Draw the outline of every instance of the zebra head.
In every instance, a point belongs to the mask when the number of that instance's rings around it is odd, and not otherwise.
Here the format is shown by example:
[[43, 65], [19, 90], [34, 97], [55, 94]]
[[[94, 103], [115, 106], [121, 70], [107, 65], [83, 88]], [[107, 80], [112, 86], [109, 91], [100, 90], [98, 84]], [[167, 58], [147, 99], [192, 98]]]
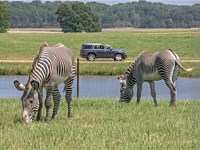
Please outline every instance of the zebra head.
[[33, 122], [32, 121], [32, 120], [36, 112], [39, 108], [39, 102], [38, 93], [39, 83], [35, 81], [30, 82], [32, 83], [28, 83], [25, 85], [21, 84], [23, 83], [18, 83], [20, 82], [16, 80], [14, 82], [15, 87], [19, 90], [24, 92], [21, 98], [22, 102], [22, 109], [23, 107], [22, 116], [22, 120], [26, 122], [27, 123]]
[[124, 102], [128, 103], [132, 100], [131, 99], [133, 96], [134, 95], [133, 90], [130, 86], [127, 85], [127, 76], [125, 75], [120, 75], [122, 76], [118, 76], [117, 79], [118, 79], [121, 86], [120, 91], [120, 102]]

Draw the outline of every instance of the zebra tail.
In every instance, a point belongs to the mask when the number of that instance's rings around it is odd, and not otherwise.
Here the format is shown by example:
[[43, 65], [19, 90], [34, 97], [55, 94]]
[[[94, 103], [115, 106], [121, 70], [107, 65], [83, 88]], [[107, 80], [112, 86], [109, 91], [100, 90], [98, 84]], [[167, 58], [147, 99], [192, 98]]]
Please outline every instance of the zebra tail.
[[182, 69], [187, 72], [189, 72], [193, 70], [193, 68], [189, 68], [187, 69], [185, 68], [181, 65], [179, 57], [177, 55], [173, 50], [169, 49], [168, 50], [172, 52], [176, 59], [176, 62], [178, 66]]
[[183, 70], [187, 72], [189, 72], [193, 70], [193, 68], [184, 68], [179, 61], [176, 60], [177, 65]]

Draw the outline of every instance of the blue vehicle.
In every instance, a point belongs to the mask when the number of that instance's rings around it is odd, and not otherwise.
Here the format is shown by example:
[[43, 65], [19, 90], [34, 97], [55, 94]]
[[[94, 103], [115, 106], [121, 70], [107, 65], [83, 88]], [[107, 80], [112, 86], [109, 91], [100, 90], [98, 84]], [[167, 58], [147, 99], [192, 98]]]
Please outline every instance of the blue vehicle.
[[116, 61], [126, 60], [125, 59], [127, 58], [126, 51], [124, 50], [119, 50], [115, 49], [111, 46], [106, 44], [93, 43], [89, 44], [89, 43], [87, 44], [82, 44], [80, 52], [80, 57], [85, 58], [89, 61], [95, 61], [96, 58], [111, 58]]

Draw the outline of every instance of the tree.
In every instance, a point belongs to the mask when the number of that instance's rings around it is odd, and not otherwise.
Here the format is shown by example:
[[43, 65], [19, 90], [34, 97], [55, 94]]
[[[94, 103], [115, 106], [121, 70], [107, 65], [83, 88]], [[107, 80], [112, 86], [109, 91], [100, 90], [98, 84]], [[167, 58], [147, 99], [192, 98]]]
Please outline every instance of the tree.
[[65, 3], [67, 2], [63, 3], [58, 7], [57, 13], [56, 11], [57, 19], [63, 32], [83, 32], [81, 31], [90, 32], [99, 32], [101, 31], [101, 27], [100, 25], [98, 16], [94, 15], [91, 10], [89, 6], [88, 6], [83, 3], [78, 2], [72, 3]]
[[10, 13], [7, 6], [6, 2], [1, 2], [0, 0], [0, 33], [4, 33], [7, 32], [7, 31], [9, 27], [10, 17]]

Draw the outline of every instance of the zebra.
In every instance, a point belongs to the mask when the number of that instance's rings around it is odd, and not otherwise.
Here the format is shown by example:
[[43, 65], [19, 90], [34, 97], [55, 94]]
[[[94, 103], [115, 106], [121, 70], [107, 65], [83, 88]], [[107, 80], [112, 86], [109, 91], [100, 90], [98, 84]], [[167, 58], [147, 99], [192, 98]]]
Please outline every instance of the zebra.
[[24, 92], [21, 98], [22, 102], [23, 111], [22, 112], [22, 120], [26, 122], [26, 123], [30, 123], [37, 112], [37, 120], [41, 120], [41, 118], [43, 103], [42, 99], [43, 97], [42, 91], [44, 87], [46, 90], [46, 97], [45, 101], [46, 113], [45, 121], [49, 122], [51, 118], [50, 115], [51, 101], [54, 100], [54, 106], [52, 115], [52, 119], [56, 119], [61, 96], [57, 85], [63, 82], [65, 86], [66, 98], [68, 109], [68, 118], [72, 118], [71, 108], [72, 92], [73, 82], [75, 75], [75, 66], [74, 57], [70, 49], [62, 44], [52, 45], [54, 46], [48, 46], [48, 43], [44, 43], [44, 44], [40, 46], [40, 50], [38, 54], [35, 58], [32, 64], [32, 68], [29, 74], [28, 82], [24, 85], [17, 80], [14, 81], [14, 86], [19, 90]]
[[154, 81], [163, 79], [168, 88], [169, 88], [171, 96], [170, 106], [176, 106], [176, 81], [179, 75], [180, 69], [182, 69], [185, 71], [192, 71], [192, 68], [186, 69], [182, 66], [180, 62], [180, 58], [178, 56], [173, 50], [170, 49], [158, 52], [151, 52], [145, 51], [141, 52], [134, 62], [133, 62], [123, 74], [117, 77], [121, 86], [120, 91], [120, 102], [124, 102], [129, 103], [131, 100], [134, 94], [133, 89], [134, 85], [137, 84], [137, 102], [139, 105], [140, 101], [143, 81], [144, 82], [148, 82], [150, 86], [151, 92], [151, 96], [153, 97], [154, 103], [155, 106], [159, 106], [158, 105], [156, 98], [155, 84]]

